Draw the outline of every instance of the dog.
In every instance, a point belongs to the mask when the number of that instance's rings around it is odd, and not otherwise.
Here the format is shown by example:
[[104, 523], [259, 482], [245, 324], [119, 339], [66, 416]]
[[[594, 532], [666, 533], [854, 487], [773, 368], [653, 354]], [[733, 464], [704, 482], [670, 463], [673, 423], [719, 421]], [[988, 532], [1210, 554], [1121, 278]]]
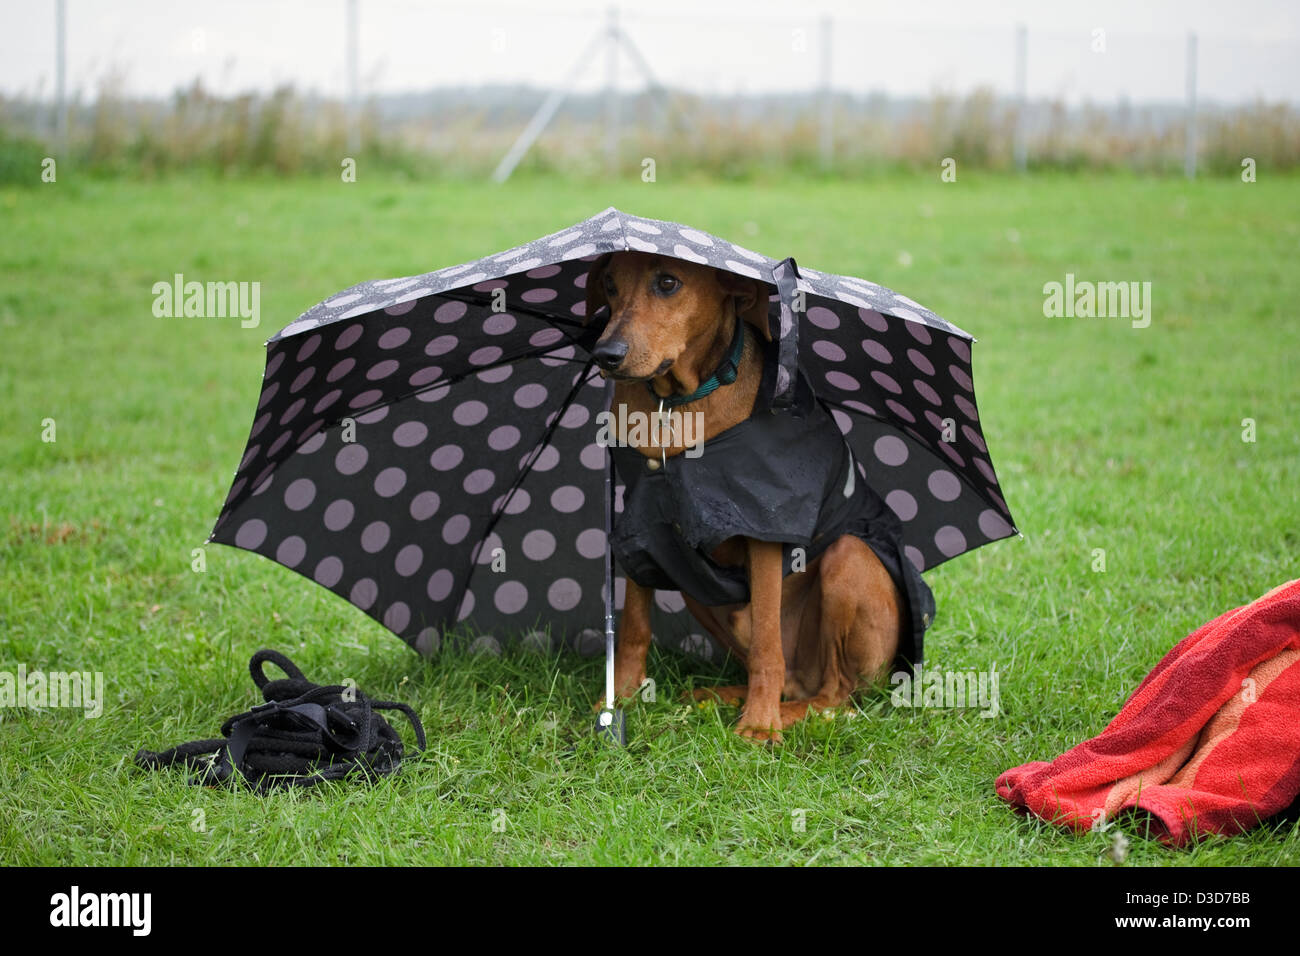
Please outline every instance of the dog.
[[[647, 507], [660, 517], [621, 537], [631, 498], [685, 465], [684, 455], [700, 452], [680, 434], [666, 432], [638, 443], [635, 435], [619, 434], [615, 462], [626, 488], [624, 512], [611, 540], [627, 578], [624, 604], [617, 630], [614, 685], [619, 700], [632, 699], [646, 678], [645, 664], [651, 637], [650, 613], [655, 587], [680, 589], [690, 614], [748, 667], [748, 684], [696, 691], [694, 697], [744, 705], [735, 733], [754, 742], [781, 742], [783, 732], [811, 712], [841, 706], [858, 690], [882, 681], [896, 657], [908, 614], [907, 594], [862, 535], [847, 533], [815, 544], [817, 553], [802, 570], [794, 567], [792, 540], [780, 541], [781, 531], [761, 537], [734, 534], [700, 554], [682, 539], [682, 526], [662, 484]], [[660, 417], [668, 405], [680, 413], [694, 413], [702, 424], [703, 456], [716, 472], [700, 490], [713, 514], [728, 513], [728, 496], [740, 494], [744, 477], [727, 466], [744, 458], [737, 441], [769, 421], [793, 430], [768, 443], [776, 456], [797, 447], [804, 430], [813, 426], [762, 410], [747, 433], [744, 428], [757, 413], [771, 339], [767, 283], [680, 259], [638, 251], [602, 255], [588, 271], [585, 314], [589, 323], [607, 306], [609, 315], [591, 353], [603, 376], [614, 381], [613, 422]], [[678, 580], [688, 566], [729, 588], [739, 579], [748, 593], [711, 605]], [[845, 502], [872, 492], [854, 489], [856, 465], [841, 435], [835, 433], [847, 462], [831, 477], [842, 484]], [[639, 535], [681, 556], [648, 562], [627, 537]], [[794, 459], [771, 463], [776, 471], [802, 471], [811, 463]], [[785, 507], [809, 511], [806, 501], [773, 504], [773, 514]], [[836, 428], [824, 408], [817, 426]], [[732, 451], [717, 450], [725, 439]], [[879, 518], [897, 522], [891, 512]]]

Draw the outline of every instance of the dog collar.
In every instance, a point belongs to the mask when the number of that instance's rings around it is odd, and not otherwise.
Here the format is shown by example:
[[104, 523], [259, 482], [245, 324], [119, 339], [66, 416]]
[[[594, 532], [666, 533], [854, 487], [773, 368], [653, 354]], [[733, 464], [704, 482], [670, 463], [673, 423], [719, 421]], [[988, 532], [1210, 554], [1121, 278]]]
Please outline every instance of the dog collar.
[[744, 333], [742, 318], [737, 314], [735, 332], [730, 350], [714, 373], [693, 392], [685, 395], [671, 395], [662, 397], [655, 393], [651, 382], [647, 380], [646, 385], [652, 396], [660, 401], [661, 406], [676, 407], [704, 398], [722, 385], [732, 384], [736, 379], [740, 360], [743, 353]]

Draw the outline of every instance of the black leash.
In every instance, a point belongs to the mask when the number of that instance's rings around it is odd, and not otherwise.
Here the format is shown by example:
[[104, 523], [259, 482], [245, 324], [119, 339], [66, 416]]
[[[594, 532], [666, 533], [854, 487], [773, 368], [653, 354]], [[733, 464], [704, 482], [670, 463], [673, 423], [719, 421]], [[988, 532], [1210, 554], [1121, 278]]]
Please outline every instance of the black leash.
[[[356, 688], [343, 685], [322, 686], [311, 683], [286, 655], [264, 648], [253, 655], [248, 669], [267, 702], [226, 720], [221, 729], [222, 737], [188, 742], [158, 753], [141, 749], [134, 758], [142, 767], [159, 768], [178, 763], [199, 771], [189, 779], [192, 784], [211, 786], [228, 781], [236, 770], [261, 793], [283, 786], [308, 786], [358, 773], [372, 779], [398, 770], [404, 752], [400, 735], [376, 710], [400, 710], [412, 722], [421, 752], [427, 746], [422, 724], [412, 708], [402, 703], [371, 700]], [[287, 679], [269, 680], [262, 667], [267, 661], [275, 664], [289, 675]]]

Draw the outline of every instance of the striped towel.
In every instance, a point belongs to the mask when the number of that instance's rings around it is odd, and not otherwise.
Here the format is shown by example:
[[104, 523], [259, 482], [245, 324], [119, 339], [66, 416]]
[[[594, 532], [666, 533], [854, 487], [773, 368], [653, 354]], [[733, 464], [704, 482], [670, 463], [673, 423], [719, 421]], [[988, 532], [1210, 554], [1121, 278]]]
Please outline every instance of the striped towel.
[[1016, 808], [1077, 831], [1086, 831], [1122, 811], [1136, 809], [1150, 813], [1151, 831], [1167, 843], [1180, 846], [1203, 834], [1234, 835], [1287, 808], [1300, 792], [1300, 578], [1203, 625], [1175, 646], [1143, 681], [1105, 731], [1048, 763], [1036, 761], [1005, 771], [996, 781], [996, 793]]

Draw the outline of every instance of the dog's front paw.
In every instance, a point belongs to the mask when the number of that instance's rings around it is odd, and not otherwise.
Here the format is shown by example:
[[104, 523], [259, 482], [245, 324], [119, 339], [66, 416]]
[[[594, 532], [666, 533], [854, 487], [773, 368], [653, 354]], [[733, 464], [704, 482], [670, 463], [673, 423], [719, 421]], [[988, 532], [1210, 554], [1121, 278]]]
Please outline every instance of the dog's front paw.
[[741, 706], [748, 695], [748, 685], [734, 685], [733, 686], [700, 688], [682, 693], [682, 700], [690, 702], [718, 701], [728, 706]]
[[759, 705], [751, 698], [744, 710], [735, 731], [738, 736], [761, 743], [781, 743], [783, 739], [781, 732], [782, 722], [779, 704], [772, 706]]

